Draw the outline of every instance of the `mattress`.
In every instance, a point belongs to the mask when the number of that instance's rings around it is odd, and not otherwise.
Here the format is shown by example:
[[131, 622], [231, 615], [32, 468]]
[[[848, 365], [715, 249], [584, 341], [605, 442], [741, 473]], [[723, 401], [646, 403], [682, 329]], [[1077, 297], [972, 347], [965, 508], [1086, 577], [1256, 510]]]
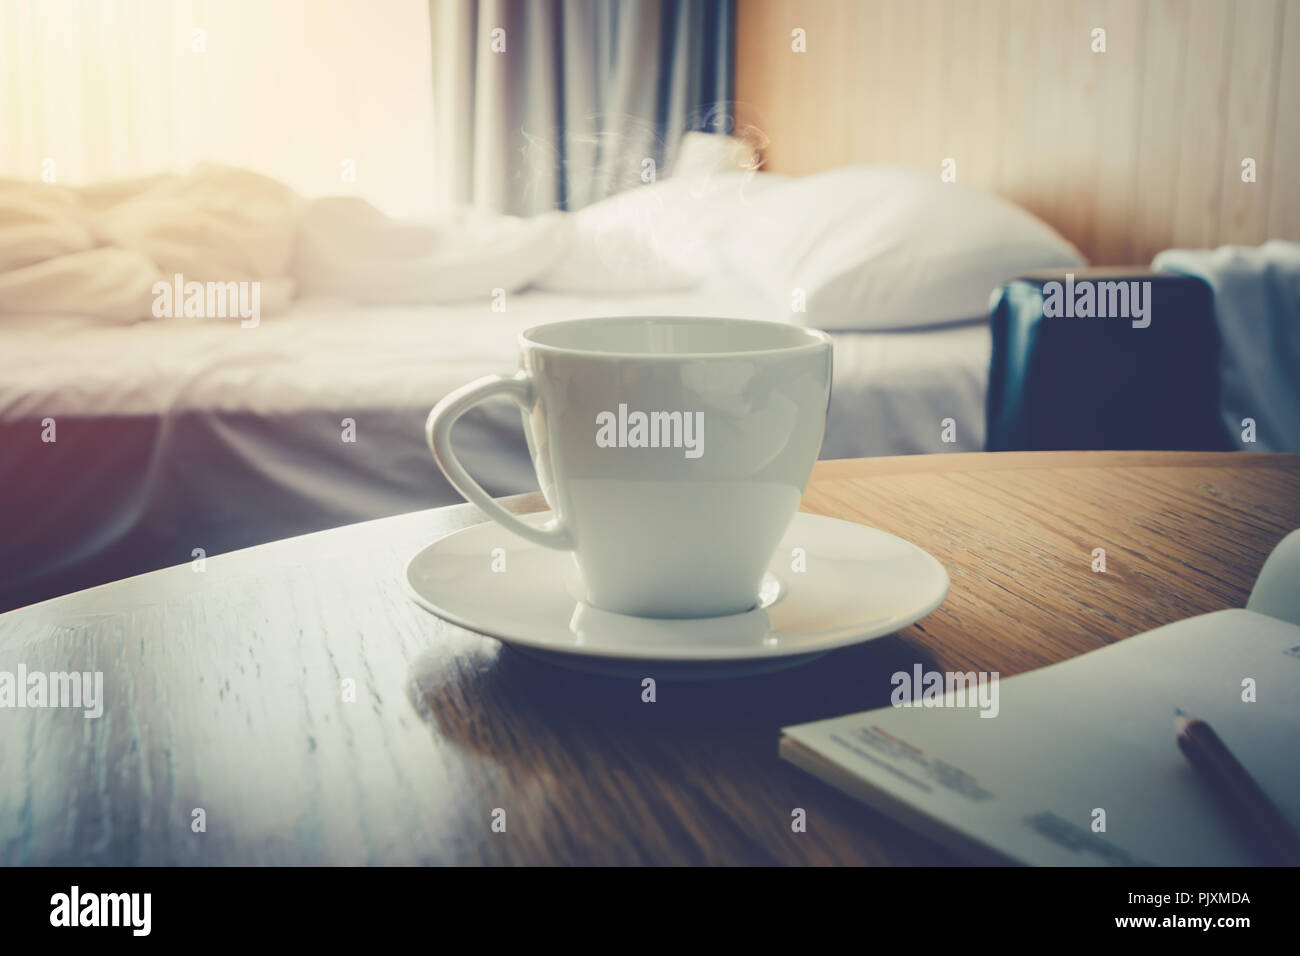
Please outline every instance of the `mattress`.
[[[361, 307], [332, 301], [298, 301], [291, 310], [245, 330], [235, 321], [175, 319], [112, 327], [81, 317], [7, 316], [0, 325], [0, 489], [0, 610], [155, 568], [309, 531], [461, 501], [436, 468], [423, 442], [423, 422], [430, 408], [450, 390], [479, 376], [515, 370], [517, 333], [537, 323], [593, 315], [728, 315], [779, 320], [736, 289], [718, 289], [598, 298], [528, 292], [481, 304]], [[823, 459], [978, 449], [983, 445], [984, 399], [991, 345], [986, 321], [926, 330], [833, 334], [835, 374]], [[477, 407], [460, 420], [453, 439], [464, 464], [494, 496], [537, 490], [516, 407], [504, 400]], [[952, 419], [951, 442], [943, 441], [944, 419]]]

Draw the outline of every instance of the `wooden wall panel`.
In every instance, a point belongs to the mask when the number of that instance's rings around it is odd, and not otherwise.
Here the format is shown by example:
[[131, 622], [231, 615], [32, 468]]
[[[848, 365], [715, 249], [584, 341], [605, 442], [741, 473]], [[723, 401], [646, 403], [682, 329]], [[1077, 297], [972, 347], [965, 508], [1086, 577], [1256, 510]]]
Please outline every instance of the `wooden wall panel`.
[[[737, 112], [766, 135], [765, 169], [799, 175], [854, 162], [904, 164], [939, 172], [944, 158], [955, 159], [958, 178], [1016, 200], [1058, 228], [1097, 264], [1146, 263], [1159, 250], [1300, 237], [1300, 0], [817, 0], [739, 0], [737, 48]], [[791, 30], [806, 31], [807, 53], [791, 51]], [[1241, 182], [1241, 162], [1256, 159], [1256, 183]], [[1106, 52], [1092, 51], [1092, 29], [1106, 30]]]
[[1084, 198], [1089, 208], [1090, 233], [1083, 241], [1097, 261], [1109, 263], [1133, 263], [1138, 252], [1134, 245], [1133, 214], [1139, 206], [1138, 186], [1134, 171], [1139, 148], [1143, 84], [1130, 81], [1133, 76], [1141, 75], [1146, 4], [1129, 0], [1105, 0], [1093, 14], [1085, 31], [1104, 24], [1108, 32], [1108, 51], [1103, 57], [1089, 52], [1081, 54], [1092, 70], [1093, 93], [1088, 103], [1098, 146], [1090, 191]]
[[[967, 122], [948, 126], [942, 150], [945, 156], [963, 157], [965, 170], [958, 170], [982, 181], [996, 182], [1001, 175], [1000, 164], [1001, 152], [990, 137], [980, 134], [979, 130], [1002, 126], [1002, 97], [987, 94], [988, 90], [997, 88], [1002, 71], [1001, 30], [1001, 5], [993, 0], [947, 0], [944, 19], [950, 26], [954, 41], [949, 47], [949, 56], [944, 58], [944, 101], [955, 114], [967, 117]], [[961, 37], [974, 38], [972, 42], [954, 42]]]
[[1023, 163], [1023, 158], [1038, 151], [1034, 129], [1022, 119], [1035, 113], [1036, 84], [1022, 82], [1020, 78], [1035, 75], [1039, 69], [1038, 50], [1022, 40], [1019, 31], [1013, 31], [1012, 24], [1022, 24], [1030, 32], [1035, 32], [1043, 10], [1038, 0], [1003, 0], [999, 4], [999, 79], [991, 94], [1001, 100], [1000, 125], [992, 128], [997, 133], [977, 131], [975, 135], [988, 140], [998, 156], [999, 179], [986, 181], [975, 178], [970, 179], [1032, 209], [1034, 202], [1033, 163]]
[[1227, 58], [1231, 49], [1232, 9], [1224, 0], [1191, 0], [1188, 24], [1188, 42], [1182, 79], [1183, 89], [1178, 132], [1178, 174], [1173, 217], [1169, 224], [1167, 245], [1181, 247], [1208, 247], [1216, 244], [1218, 234], [1223, 162], [1227, 82]]
[[[1231, 243], [1250, 243], [1267, 232], [1269, 190], [1261, 187], [1260, 178], [1266, 183], [1278, 172], [1269, 168], [1275, 112], [1280, 49], [1282, 5], [1279, 0], [1250, 0], [1237, 4], [1233, 12], [1232, 47], [1227, 61], [1225, 130], [1221, 172], [1223, 184], [1220, 196], [1219, 241]], [[1243, 183], [1243, 159], [1255, 159], [1257, 180]], [[1293, 165], [1285, 174], [1294, 176], [1298, 173]]]
[[1265, 185], [1269, 192], [1269, 235], [1294, 238], [1300, 218], [1300, 165], [1296, 162], [1300, 154], [1300, 72], [1300, 0], [1286, 0], [1283, 9], [1283, 20], [1280, 36], [1281, 45], [1276, 116], [1269, 175]]
[[1146, 6], [1148, 29], [1144, 29], [1142, 61], [1149, 63], [1162, 63], [1163, 69], [1146, 71], [1143, 76], [1133, 183], [1141, 189], [1135, 198], [1130, 224], [1131, 246], [1129, 260], [1135, 263], [1143, 262], [1146, 254], [1172, 244], [1172, 223], [1178, 206], [1180, 161], [1182, 156], [1181, 121], [1186, 94], [1185, 76], [1189, 65], [1190, 6], [1186, 0], [1152, 0]]

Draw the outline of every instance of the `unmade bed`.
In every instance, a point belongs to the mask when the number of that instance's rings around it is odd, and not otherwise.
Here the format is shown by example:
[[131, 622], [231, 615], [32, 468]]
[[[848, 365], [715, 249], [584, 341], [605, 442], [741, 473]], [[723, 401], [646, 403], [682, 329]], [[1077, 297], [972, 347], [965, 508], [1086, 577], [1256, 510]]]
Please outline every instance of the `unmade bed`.
[[[534, 324], [581, 316], [642, 314], [723, 315], [786, 320], [734, 288], [596, 297], [529, 292], [508, 296], [499, 312], [488, 302], [450, 306], [361, 306], [307, 299], [249, 329], [234, 321], [167, 319], [120, 327], [77, 316], [5, 316], [0, 361], [0, 485], [7, 490], [0, 508], [0, 610], [155, 568], [322, 528], [458, 502], [424, 447], [423, 422], [430, 408], [451, 389], [482, 375], [514, 371], [517, 333]], [[833, 394], [822, 458], [979, 450], [984, 439], [984, 398], [990, 353], [987, 321], [899, 331], [835, 333]], [[516, 407], [505, 401], [471, 410], [456, 428], [457, 453], [490, 494], [505, 495], [537, 490]]]

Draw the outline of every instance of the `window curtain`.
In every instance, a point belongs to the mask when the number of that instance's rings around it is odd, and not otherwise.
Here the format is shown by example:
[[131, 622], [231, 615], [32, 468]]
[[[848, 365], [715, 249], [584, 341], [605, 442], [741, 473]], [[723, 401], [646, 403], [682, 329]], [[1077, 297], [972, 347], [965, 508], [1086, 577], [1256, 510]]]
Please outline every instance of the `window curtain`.
[[735, 0], [430, 0], [434, 79], [435, 187], [443, 204], [466, 204], [523, 216], [558, 208], [576, 209], [618, 191], [668, 175], [683, 133], [693, 130], [729, 134], [732, 124]]

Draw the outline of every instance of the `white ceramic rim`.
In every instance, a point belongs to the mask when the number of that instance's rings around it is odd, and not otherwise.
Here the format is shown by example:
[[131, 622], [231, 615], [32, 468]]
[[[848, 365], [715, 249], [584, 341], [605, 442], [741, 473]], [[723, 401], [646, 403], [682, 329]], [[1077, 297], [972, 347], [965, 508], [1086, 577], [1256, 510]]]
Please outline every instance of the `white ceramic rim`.
[[[679, 362], [688, 360], [780, 355], [794, 355], [831, 347], [832, 341], [827, 332], [787, 323], [730, 317], [689, 316], [679, 315], [625, 315], [605, 317], [587, 317], [547, 323], [531, 327], [520, 332], [518, 338], [520, 348], [566, 355], [629, 360]], [[717, 326], [781, 328], [795, 330], [803, 340], [775, 348], [725, 350], [709, 352], [669, 353], [630, 352], [560, 346], [538, 341], [533, 336], [550, 329], [587, 324], [638, 323], [676, 321], [713, 324]]]

